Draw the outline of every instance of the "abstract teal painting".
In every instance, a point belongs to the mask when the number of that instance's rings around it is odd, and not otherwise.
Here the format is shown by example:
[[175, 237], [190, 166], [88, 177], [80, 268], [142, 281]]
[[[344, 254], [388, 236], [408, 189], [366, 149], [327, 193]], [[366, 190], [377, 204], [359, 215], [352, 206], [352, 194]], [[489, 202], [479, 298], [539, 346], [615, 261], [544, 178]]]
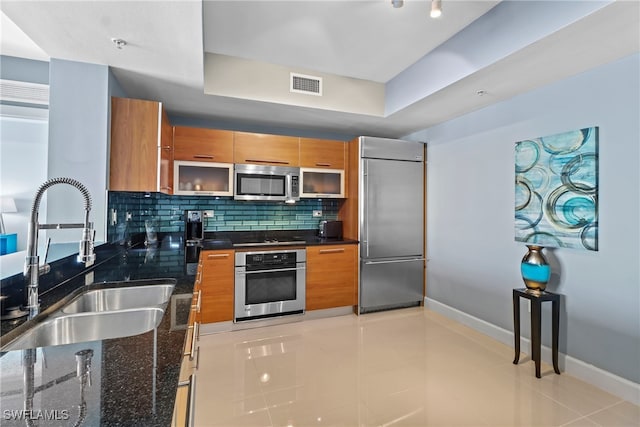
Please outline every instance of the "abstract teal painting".
[[547, 247], [573, 248], [598, 251], [598, 126], [527, 140], [515, 142], [515, 240]]

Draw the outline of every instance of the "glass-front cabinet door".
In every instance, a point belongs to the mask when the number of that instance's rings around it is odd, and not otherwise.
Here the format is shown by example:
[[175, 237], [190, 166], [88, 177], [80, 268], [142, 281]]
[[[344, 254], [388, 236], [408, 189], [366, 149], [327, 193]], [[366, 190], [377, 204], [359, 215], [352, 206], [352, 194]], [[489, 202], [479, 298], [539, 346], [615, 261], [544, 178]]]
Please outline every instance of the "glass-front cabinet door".
[[312, 198], [345, 198], [344, 170], [339, 169], [301, 168], [300, 171], [302, 192], [299, 197]]
[[174, 190], [173, 194], [180, 195], [197, 195], [220, 196], [233, 196], [233, 164], [229, 163], [197, 162], [189, 161], [174, 161]]

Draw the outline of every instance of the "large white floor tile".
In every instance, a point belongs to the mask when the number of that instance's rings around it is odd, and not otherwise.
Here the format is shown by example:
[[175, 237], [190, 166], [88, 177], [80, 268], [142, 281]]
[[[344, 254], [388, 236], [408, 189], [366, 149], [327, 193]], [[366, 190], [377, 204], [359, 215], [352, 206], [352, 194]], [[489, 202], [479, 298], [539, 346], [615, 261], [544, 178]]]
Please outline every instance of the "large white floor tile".
[[542, 379], [535, 378], [533, 362], [523, 353], [519, 365], [513, 365], [513, 349], [459, 323], [422, 308], [413, 308], [358, 316], [348, 315], [202, 336], [200, 342], [200, 367], [197, 374], [196, 426], [523, 426], [640, 426], [640, 408], [565, 374], [556, 375], [550, 366], [542, 364]]

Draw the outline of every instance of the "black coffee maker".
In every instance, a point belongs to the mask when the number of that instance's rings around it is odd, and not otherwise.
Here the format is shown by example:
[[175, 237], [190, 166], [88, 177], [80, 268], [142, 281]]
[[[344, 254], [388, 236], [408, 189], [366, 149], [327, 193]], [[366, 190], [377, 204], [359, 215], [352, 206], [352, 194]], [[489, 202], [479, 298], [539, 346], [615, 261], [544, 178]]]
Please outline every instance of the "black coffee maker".
[[203, 211], [197, 210], [187, 210], [185, 213], [185, 262], [187, 274], [192, 275], [196, 273], [200, 250], [204, 236], [204, 215]]

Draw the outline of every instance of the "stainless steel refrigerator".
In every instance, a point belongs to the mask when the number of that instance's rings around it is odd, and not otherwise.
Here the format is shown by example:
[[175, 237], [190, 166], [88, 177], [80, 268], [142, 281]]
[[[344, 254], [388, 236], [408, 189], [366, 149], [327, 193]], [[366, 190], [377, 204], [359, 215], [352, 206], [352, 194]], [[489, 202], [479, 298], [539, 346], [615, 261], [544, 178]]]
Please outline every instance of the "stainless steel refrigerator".
[[359, 137], [359, 218], [360, 264], [359, 313], [418, 305], [423, 301], [423, 290], [425, 261], [424, 252], [424, 200], [425, 147], [423, 143], [371, 137]]

